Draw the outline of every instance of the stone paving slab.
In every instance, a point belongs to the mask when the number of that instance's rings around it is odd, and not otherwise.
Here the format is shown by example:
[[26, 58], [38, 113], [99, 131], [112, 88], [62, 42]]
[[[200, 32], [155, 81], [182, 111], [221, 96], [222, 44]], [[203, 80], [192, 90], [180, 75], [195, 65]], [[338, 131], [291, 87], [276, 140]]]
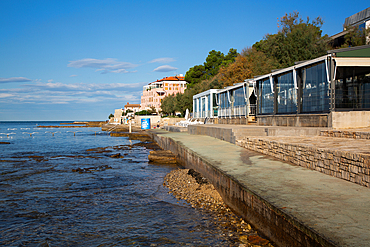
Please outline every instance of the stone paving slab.
[[[207, 136], [193, 135], [182, 133], [165, 132], [159, 133], [180, 143], [193, 151], [200, 157], [209, 161], [215, 167], [236, 180], [251, 191], [265, 200], [284, 214], [286, 214], [338, 246], [370, 246], [370, 189], [338, 178], [333, 177], [301, 167], [292, 165], [258, 153], [250, 151], [236, 145]], [[310, 145], [326, 145], [322, 143], [314, 143], [318, 140], [323, 140], [323, 138], [310, 139]], [[335, 148], [350, 148], [349, 143], [343, 145], [339, 142]], [[289, 138], [291, 142], [303, 142], [303, 139], [295, 139]]]

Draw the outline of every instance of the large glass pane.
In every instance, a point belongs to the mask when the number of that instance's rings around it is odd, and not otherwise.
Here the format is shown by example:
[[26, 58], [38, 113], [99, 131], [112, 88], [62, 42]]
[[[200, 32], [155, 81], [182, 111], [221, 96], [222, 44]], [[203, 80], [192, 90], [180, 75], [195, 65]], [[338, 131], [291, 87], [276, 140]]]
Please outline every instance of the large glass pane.
[[370, 109], [370, 67], [338, 67], [337, 70], [337, 74], [335, 84], [335, 109]]
[[293, 76], [293, 72], [289, 72], [289, 73], [284, 74], [277, 77], [277, 105], [278, 107], [277, 112], [280, 113], [295, 113], [297, 110], [297, 91], [294, 86]]
[[302, 112], [306, 113], [315, 112], [325, 112], [329, 111], [329, 84], [327, 80], [326, 70], [324, 61], [317, 64], [303, 68], [302, 69]]
[[234, 90], [234, 95], [235, 101], [234, 106], [242, 106], [246, 105], [245, 98], [244, 99], [244, 94], [243, 87], [241, 87]]
[[273, 114], [274, 104], [274, 94], [272, 90], [271, 89], [270, 79], [269, 78], [265, 80], [259, 82], [259, 99], [258, 97], [259, 105], [259, 114]]
[[229, 107], [229, 103], [227, 93], [227, 91], [224, 92], [223, 91], [220, 95], [221, 99], [221, 108], [227, 108]]

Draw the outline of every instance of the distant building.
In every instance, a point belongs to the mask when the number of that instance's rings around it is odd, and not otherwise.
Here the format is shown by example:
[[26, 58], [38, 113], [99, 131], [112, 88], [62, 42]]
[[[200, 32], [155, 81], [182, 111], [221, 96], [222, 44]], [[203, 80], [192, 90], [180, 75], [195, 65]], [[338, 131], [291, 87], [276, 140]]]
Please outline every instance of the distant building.
[[116, 124], [120, 124], [121, 122], [122, 117], [123, 109], [115, 109], [114, 116], [111, 120], [110, 118], [110, 123]]
[[[339, 47], [344, 44], [345, 40], [345, 36], [349, 31], [350, 28], [354, 27], [358, 27], [360, 30], [365, 29], [369, 29], [370, 27], [370, 7], [357, 13], [351, 16], [346, 18], [343, 27], [343, 31], [330, 37], [331, 39], [331, 45], [334, 47]], [[370, 41], [370, 37], [368, 35], [366, 38], [367, 45]]]
[[128, 101], [126, 105], [125, 105], [123, 110], [124, 110], [125, 113], [127, 110], [131, 110], [134, 113], [138, 112], [139, 110], [140, 112], [141, 106], [140, 104], [130, 104]]
[[184, 79], [184, 76], [181, 74], [174, 76], [168, 77], [152, 82], [147, 85], [143, 87], [143, 93], [141, 97], [141, 110], [146, 110], [151, 109], [153, 106], [158, 113], [161, 109], [161, 103], [163, 98], [168, 95], [180, 93], [184, 93], [184, 92], [187, 87], [187, 83]]

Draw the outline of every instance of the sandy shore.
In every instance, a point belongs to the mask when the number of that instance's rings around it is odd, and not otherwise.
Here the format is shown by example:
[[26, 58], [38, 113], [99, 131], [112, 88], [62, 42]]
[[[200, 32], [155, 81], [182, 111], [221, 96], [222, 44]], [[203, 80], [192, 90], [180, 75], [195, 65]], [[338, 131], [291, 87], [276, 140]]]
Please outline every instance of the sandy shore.
[[221, 197], [212, 184], [210, 183], [198, 173], [191, 169], [178, 169], [170, 172], [164, 179], [164, 185], [169, 188], [169, 193], [171, 193], [179, 200], [184, 200], [195, 208], [203, 210], [213, 215], [217, 227], [225, 231], [225, 235], [229, 237], [236, 245], [241, 247], [246, 246], [267, 246], [272, 247], [273, 245], [267, 240], [259, 236], [257, 232], [246, 222], [231, 211], [223, 201]]

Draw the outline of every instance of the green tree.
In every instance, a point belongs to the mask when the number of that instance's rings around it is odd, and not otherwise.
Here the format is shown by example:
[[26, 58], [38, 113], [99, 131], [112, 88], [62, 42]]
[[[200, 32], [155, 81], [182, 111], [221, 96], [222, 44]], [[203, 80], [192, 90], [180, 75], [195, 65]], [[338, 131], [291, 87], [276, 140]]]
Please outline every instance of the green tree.
[[368, 30], [364, 29], [360, 29], [357, 25], [356, 27], [346, 27], [345, 29], [349, 30], [348, 31], [348, 32], [344, 37], [344, 43], [341, 47], [341, 48], [358, 46], [365, 45], [366, 45], [366, 35], [368, 34]]
[[225, 59], [225, 57], [223, 53], [219, 51], [211, 50], [213, 51], [210, 51], [208, 56], [207, 56], [205, 64], [204, 62], [205, 71], [206, 71], [205, 75], [205, 79], [209, 79], [217, 74], [219, 69], [221, 65]]
[[162, 99], [161, 106], [162, 112], [166, 114], [173, 115], [175, 112], [176, 111], [175, 106], [175, 96], [173, 94], [169, 94], [171, 95], [168, 95], [164, 98]]
[[130, 109], [126, 109], [128, 110], [122, 112], [122, 116], [124, 116], [128, 114], [129, 113], [134, 112]]
[[221, 66], [225, 66], [224, 67], [229, 65], [229, 64], [233, 63], [239, 54], [238, 53], [236, 49], [230, 48], [229, 52], [228, 53], [225, 57], [224, 61], [222, 62]]
[[187, 87], [194, 87], [194, 85], [200, 83], [204, 80], [211, 79], [218, 73], [219, 69], [223, 66], [227, 66], [235, 61], [238, 54], [236, 49], [231, 48], [226, 56], [222, 52], [214, 50], [210, 51], [203, 65], [197, 65], [191, 68], [186, 72], [185, 76], [185, 80], [189, 83]]
[[321, 27], [323, 23], [322, 19], [319, 16], [312, 21], [307, 17], [306, 23], [299, 15], [299, 12], [293, 12], [280, 18], [278, 27], [281, 28], [277, 34], [267, 34], [263, 40], [253, 45], [256, 50], [264, 53], [267, 57], [276, 59], [280, 68], [292, 66], [296, 61], [309, 60], [325, 54], [328, 48], [328, 36], [326, 35], [322, 36], [322, 32]]
[[115, 116], [111, 113], [108, 118], [109, 120], [112, 116], [113, 117]]
[[185, 82], [186, 80], [189, 84], [187, 85], [191, 87], [194, 85], [200, 82], [203, 80], [205, 73], [205, 67], [202, 65], [196, 65], [188, 70], [185, 75]]

